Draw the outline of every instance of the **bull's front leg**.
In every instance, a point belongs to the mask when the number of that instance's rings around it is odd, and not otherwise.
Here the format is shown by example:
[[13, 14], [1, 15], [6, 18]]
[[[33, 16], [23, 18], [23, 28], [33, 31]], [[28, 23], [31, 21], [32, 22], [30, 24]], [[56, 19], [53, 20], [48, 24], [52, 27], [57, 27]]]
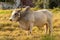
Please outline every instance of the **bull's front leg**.
[[30, 23], [29, 26], [30, 24], [30, 28], [29, 33], [31, 34], [32, 33], [32, 29], [34, 25], [34, 23]]
[[35, 19], [34, 18], [34, 14], [32, 12], [31, 15], [29, 18], [29, 22], [30, 30], [29, 29], [31, 35], [32, 32], [32, 27], [33, 29]]

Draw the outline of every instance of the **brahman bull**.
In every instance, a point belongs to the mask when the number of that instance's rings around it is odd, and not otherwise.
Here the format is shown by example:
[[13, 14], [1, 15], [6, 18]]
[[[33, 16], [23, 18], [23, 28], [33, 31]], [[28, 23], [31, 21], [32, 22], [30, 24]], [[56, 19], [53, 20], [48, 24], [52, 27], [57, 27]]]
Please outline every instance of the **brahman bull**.
[[20, 28], [24, 29], [25, 30], [29, 30], [31, 32], [32, 31], [32, 27], [37, 26], [39, 28], [44, 27], [42, 26], [46, 25], [46, 34], [49, 27], [49, 34], [52, 34], [53, 29], [52, 24], [52, 13], [46, 9], [39, 10], [35, 11], [32, 11], [29, 6], [27, 6], [24, 11], [18, 10], [17, 9], [13, 10], [12, 14], [10, 18], [10, 21], [15, 21], [19, 22], [20, 26]]

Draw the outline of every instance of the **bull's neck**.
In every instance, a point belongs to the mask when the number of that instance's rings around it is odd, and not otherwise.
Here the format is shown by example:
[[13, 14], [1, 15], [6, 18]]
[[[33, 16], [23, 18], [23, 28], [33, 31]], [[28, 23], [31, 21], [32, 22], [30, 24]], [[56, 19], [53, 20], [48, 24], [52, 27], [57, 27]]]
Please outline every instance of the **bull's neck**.
[[21, 17], [19, 17], [18, 21], [24, 21], [24, 22], [28, 20], [24, 18], [26, 18], [26, 15], [21, 15]]

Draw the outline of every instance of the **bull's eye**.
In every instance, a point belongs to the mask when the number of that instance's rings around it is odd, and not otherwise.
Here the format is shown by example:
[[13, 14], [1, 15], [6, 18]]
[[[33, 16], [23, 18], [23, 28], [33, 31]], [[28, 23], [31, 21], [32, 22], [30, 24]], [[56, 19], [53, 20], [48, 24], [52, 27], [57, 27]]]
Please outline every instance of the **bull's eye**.
[[14, 14], [17, 15], [17, 13]]

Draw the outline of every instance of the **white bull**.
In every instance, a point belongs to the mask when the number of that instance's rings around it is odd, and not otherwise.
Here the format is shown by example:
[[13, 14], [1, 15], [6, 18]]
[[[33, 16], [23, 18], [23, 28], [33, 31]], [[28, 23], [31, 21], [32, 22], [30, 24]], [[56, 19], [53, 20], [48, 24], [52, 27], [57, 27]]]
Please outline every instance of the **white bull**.
[[30, 30], [30, 33], [32, 31], [32, 27], [37, 26], [39, 28], [44, 27], [42, 26], [46, 25], [46, 34], [49, 27], [49, 34], [52, 34], [53, 29], [52, 24], [52, 13], [49, 11], [45, 9], [40, 10], [36, 11], [32, 11], [28, 5], [24, 11], [18, 10], [13, 10], [12, 14], [10, 18], [10, 21], [15, 21], [19, 22], [20, 26], [20, 28], [27, 30]]

